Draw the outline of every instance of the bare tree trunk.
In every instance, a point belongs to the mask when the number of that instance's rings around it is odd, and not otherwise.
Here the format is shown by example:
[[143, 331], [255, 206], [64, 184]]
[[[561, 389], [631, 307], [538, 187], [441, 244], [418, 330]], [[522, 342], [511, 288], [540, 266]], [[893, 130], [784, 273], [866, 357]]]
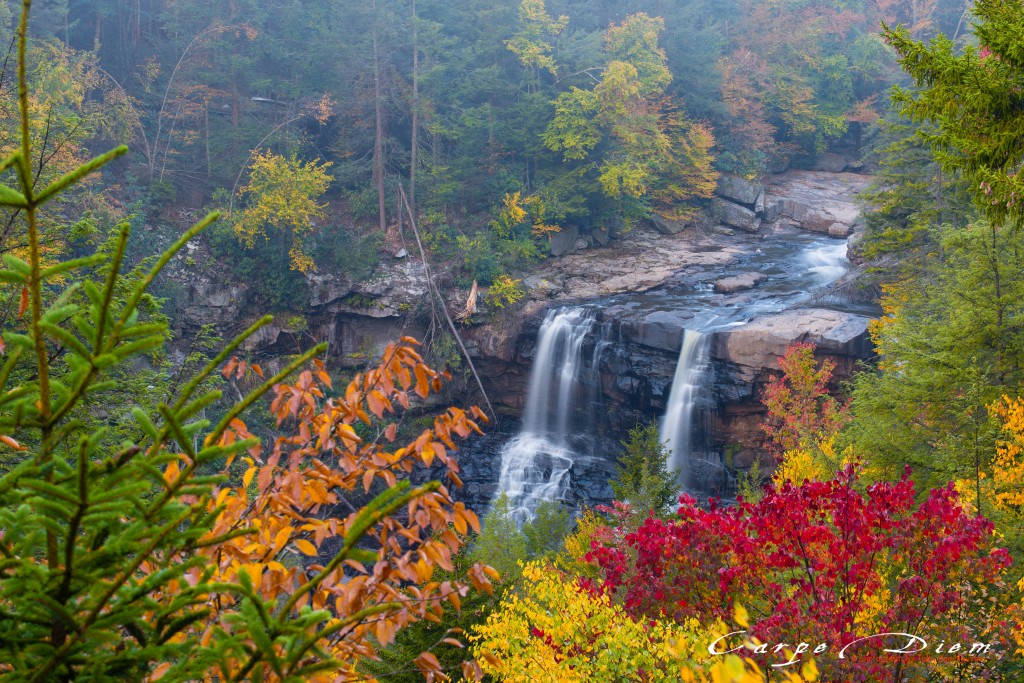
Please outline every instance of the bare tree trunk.
[[93, 52], [98, 55], [101, 45], [102, 23], [102, 18], [98, 7], [95, 13], [94, 39]]
[[209, 124], [209, 100], [204, 100], [204, 123], [205, 145], [207, 173], [207, 178], [211, 178], [211, 156], [210, 147]]
[[373, 169], [373, 178], [378, 193], [379, 227], [382, 232], [386, 232], [387, 227], [386, 218], [383, 147], [384, 125], [383, 118], [384, 114], [381, 87], [380, 61], [378, 47], [377, 6], [375, 0], [372, 4], [373, 14], [373, 23], [371, 32], [373, 55], [375, 112], [375, 131]]
[[413, 59], [412, 86], [413, 90], [412, 113], [411, 148], [410, 159], [410, 188], [409, 197], [411, 212], [416, 216], [416, 179], [418, 155], [419, 100], [418, 89], [418, 53], [416, 0], [412, 0], [412, 25]]

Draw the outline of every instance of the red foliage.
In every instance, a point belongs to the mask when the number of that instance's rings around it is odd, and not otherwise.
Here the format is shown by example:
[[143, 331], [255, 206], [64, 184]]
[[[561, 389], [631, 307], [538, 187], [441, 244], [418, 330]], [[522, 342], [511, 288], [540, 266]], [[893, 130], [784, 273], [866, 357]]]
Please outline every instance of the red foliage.
[[768, 415], [763, 429], [770, 440], [769, 449], [775, 456], [781, 456], [787, 451], [813, 447], [815, 440], [824, 440], [835, 435], [846, 419], [846, 409], [828, 394], [827, 388], [835, 366], [833, 361], [825, 359], [817, 369], [814, 356], [815, 346], [810, 343], [797, 343], [790, 346], [779, 360], [783, 375], [770, 381], [764, 391], [762, 401], [768, 409]]
[[[913, 666], [927, 665], [934, 672], [936, 655], [925, 652], [915, 656], [884, 654], [880, 645], [852, 648], [841, 661], [837, 651], [856, 639], [874, 634], [896, 632], [922, 636], [934, 647], [940, 641], [968, 644], [984, 640], [986, 627], [999, 616], [987, 596], [998, 593], [1003, 572], [1012, 563], [1006, 550], [993, 547], [993, 524], [982, 517], [970, 517], [960, 505], [953, 485], [931, 491], [923, 503], [916, 505], [913, 482], [905, 475], [899, 482], [873, 484], [860, 493], [856, 471], [849, 466], [831, 481], [769, 487], [762, 501], [705, 510], [683, 495], [678, 520], [649, 519], [617, 545], [594, 543], [587, 559], [600, 565], [605, 579], [588, 584], [591, 590], [612, 592], [621, 598], [627, 611], [635, 617], [714, 620], [728, 621], [737, 601], [750, 611], [749, 635], [771, 644], [824, 643], [829, 649], [815, 658], [828, 681], [889, 681], [898, 666], [906, 676]], [[786, 662], [786, 656], [768, 651], [758, 664]]]

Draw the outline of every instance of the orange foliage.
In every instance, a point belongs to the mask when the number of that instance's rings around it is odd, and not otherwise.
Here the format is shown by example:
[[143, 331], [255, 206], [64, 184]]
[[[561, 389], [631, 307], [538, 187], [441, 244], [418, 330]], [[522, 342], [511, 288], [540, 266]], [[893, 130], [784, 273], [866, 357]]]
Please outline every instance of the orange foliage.
[[[323, 660], [334, 661], [329, 669], [302, 675], [310, 683], [364, 679], [356, 670], [357, 663], [393, 641], [398, 630], [417, 620], [440, 621], [445, 602], [458, 609], [470, 587], [456, 581], [432, 581], [435, 568], [453, 571], [452, 557], [462, 546], [469, 529], [479, 531], [478, 516], [453, 499], [440, 481], [409, 489], [400, 511], [370, 503], [371, 491], [401, 492], [399, 481], [419, 466], [444, 465], [449, 482], [460, 486], [454, 439], [481, 432], [476, 421], [488, 419], [476, 406], [467, 411], [451, 408], [412, 442], [394, 449], [398, 424], [383, 420], [399, 406], [406, 410], [415, 396], [423, 399], [440, 388], [442, 376], [427, 366], [413, 347], [416, 341], [407, 337], [387, 348], [381, 365], [352, 380], [341, 395], [332, 396], [332, 382], [320, 360], [291, 384], [276, 385], [271, 409], [279, 425], [290, 432], [277, 438], [268, 454], [256, 444], [244, 459], [247, 466], [239, 483], [221, 488], [207, 504], [218, 520], [199, 552], [208, 558], [218, 582], [251, 584], [257, 596], [276, 608], [275, 617], [284, 620], [310, 606], [329, 615], [305, 632], [305, 651], [296, 652], [294, 643], [282, 637], [273, 644], [279, 660], [271, 663], [252, 655], [259, 647], [231, 653], [227, 670], [209, 672], [207, 680], [284, 680]], [[238, 638], [237, 596], [226, 592], [209, 596], [212, 617], [181, 637], [198, 637], [208, 644], [222, 629]], [[469, 581], [477, 588], [490, 592], [494, 569], [477, 564], [468, 573]], [[220, 441], [224, 444], [253, 437], [244, 423], [236, 418]], [[442, 676], [435, 657], [425, 653], [415, 662], [429, 678]], [[248, 367], [234, 359], [224, 369], [225, 376], [243, 377]], [[173, 462], [164, 475], [170, 481], [177, 476], [178, 466]], [[467, 663], [465, 672], [474, 677], [478, 669]], [[261, 375], [258, 365], [248, 368]], [[202, 568], [191, 570], [196, 579]]]

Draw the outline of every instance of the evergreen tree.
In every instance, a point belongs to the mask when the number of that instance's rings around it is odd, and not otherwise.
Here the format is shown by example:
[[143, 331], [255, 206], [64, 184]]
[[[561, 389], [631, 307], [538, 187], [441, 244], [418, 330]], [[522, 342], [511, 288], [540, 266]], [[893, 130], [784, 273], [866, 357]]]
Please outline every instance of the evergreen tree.
[[679, 486], [675, 476], [668, 468], [669, 451], [665, 442], [661, 442], [656, 423], [651, 423], [642, 427], [638, 425], [629, 431], [629, 440], [621, 442], [624, 450], [619, 460], [617, 475], [611, 484], [616, 499], [630, 503], [636, 511], [642, 514], [653, 511], [657, 516], [668, 512], [675, 503]]
[[886, 28], [885, 37], [898, 54], [900, 64], [915, 82], [916, 90], [896, 88], [894, 100], [900, 105], [902, 113], [916, 122], [933, 122], [938, 128], [934, 131], [924, 130], [921, 134], [933, 147], [943, 168], [948, 172], [962, 171], [970, 177], [979, 209], [994, 222], [1024, 223], [1024, 177], [1019, 172], [1024, 159], [1024, 93], [1019, 85], [1024, 79], [1024, 0], [978, 0], [973, 9], [978, 46], [968, 45], [960, 53], [952, 40], [941, 34], [927, 44], [913, 39], [905, 27]]

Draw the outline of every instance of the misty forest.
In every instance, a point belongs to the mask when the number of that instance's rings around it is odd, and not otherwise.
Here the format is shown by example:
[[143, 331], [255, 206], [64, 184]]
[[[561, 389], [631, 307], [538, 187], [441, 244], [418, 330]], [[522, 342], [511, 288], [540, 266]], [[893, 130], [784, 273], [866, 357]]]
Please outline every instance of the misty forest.
[[0, 682], [179, 682], [848, 683], [1024, 681], [1024, 0], [0, 0]]

